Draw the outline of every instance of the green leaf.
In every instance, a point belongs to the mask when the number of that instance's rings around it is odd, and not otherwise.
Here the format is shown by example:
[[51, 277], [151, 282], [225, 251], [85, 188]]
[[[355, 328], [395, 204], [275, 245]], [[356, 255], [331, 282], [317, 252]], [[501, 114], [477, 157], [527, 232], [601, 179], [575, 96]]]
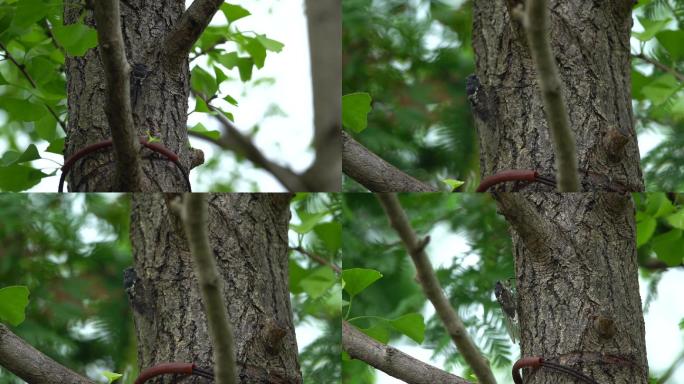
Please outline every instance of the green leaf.
[[124, 376], [121, 374], [116, 373], [108, 371], [103, 371], [102, 374], [104, 376], [108, 379], [108, 383], [110, 384]]
[[0, 167], [0, 190], [5, 191], [22, 191], [30, 188], [39, 183], [42, 178], [48, 176], [48, 175], [38, 170], [28, 166], [20, 165], [16, 165], [6, 166], [8, 167]]
[[354, 296], [361, 292], [383, 276], [380, 272], [372, 269], [356, 268], [343, 270], [342, 277], [344, 283], [344, 288], [350, 296]]
[[684, 317], [679, 323], [679, 328], [680, 330], [684, 330]]
[[672, 117], [675, 121], [679, 121], [684, 120], [684, 96], [680, 96], [674, 101], [672, 107], [671, 105], [670, 113]]
[[684, 229], [684, 208], [680, 208], [678, 211], [665, 217], [665, 220], [673, 227], [679, 229]]
[[209, 113], [211, 112], [206, 102], [200, 97], [196, 97], [195, 99], [196, 103], [195, 107], [194, 112]]
[[681, 264], [684, 253], [682, 253], [682, 249], [684, 249], [684, 240], [682, 237], [682, 230], [674, 229], [662, 234], [654, 237], [651, 241], [653, 249], [656, 253], [659, 259], [665, 262], [670, 267], [676, 266]]
[[323, 243], [327, 249], [331, 252], [335, 253], [341, 246], [341, 238], [342, 232], [341, 223], [337, 222], [326, 222], [328, 223], [317, 224], [313, 229], [314, 232]]
[[49, 113], [44, 115], [41, 119], [35, 122], [34, 125], [36, 132], [40, 138], [49, 142], [57, 138], [58, 136], [57, 126], [57, 122], [53, 116]]
[[245, 82], [250, 80], [252, 76], [252, 72], [254, 64], [253, 60], [250, 58], [239, 58], [237, 62], [237, 66], [239, 70], [241, 81]]
[[11, 119], [15, 119], [19, 121], [36, 121], [41, 119], [47, 112], [44, 105], [31, 102], [31, 101], [7, 97], [3, 96], [0, 100], [0, 106], [7, 111]]
[[659, 43], [667, 50], [671, 57], [673, 61], [679, 61], [684, 59], [684, 44], [681, 42], [684, 41], [684, 30], [666, 30], [658, 33], [655, 36]]
[[659, 20], [652, 20], [645, 17], [638, 17], [639, 21], [645, 30], [642, 32], [634, 32], [633, 35], [642, 41], [646, 41], [652, 38], [659, 32], [665, 28], [671, 22], [670, 18]]
[[336, 278], [331, 268], [327, 267], [318, 267], [310, 274], [301, 280], [299, 284], [304, 291], [312, 298], [318, 298], [327, 292], [336, 282]]
[[660, 105], [666, 101], [681, 88], [681, 85], [674, 76], [668, 73], [658, 77], [658, 78], [642, 88], [642, 94], [652, 101], [654, 105]]
[[637, 223], [637, 248], [647, 243], [651, 238], [656, 228], [657, 220], [651, 217], [646, 217]]
[[63, 155], [65, 140], [64, 136], [63, 137], [51, 141], [45, 151], [48, 152]]
[[463, 181], [458, 180], [454, 179], [444, 179], [443, 182], [447, 184], [450, 188], [452, 191], [466, 183]]
[[219, 67], [214, 65], [213, 68], [215, 73], [215, 77], [217, 85], [218, 87], [224, 81], [228, 79], [228, 78], [225, 74]]
[[390, 330], [386, 322], [380, 322], [370, 327], [365, 329], [359, 328], [360, 331], [370, 337], [380, 342], [380, 343], [387, 344], [390, 338]]
[[49, 14], [50, 9], [45, 6], [45, 2], [41, 0], [21, 0], [16, 3], [16, 12], [12, 21], [12, 27], [18, 31], [20, 31], [27, 28]]
[[269, 38], [264, 35], [257, 35], [256, 38], [266, 50], [274, 52], [281, 52], [284, 46], [284, 44], [278, 41]]
[[0, 289], [0, 320], [8, 323], [14, 326], [17, 326], [23, 322], [25, 318], [25, 309], [28, 304], [29, 290], [26, 286], [11, 286]]
[[420, 344], [424, 341], [425, 325], [423, 316], [417, 313], [408, 313], [394, 320], [391, 320], [390, 323], [393, 327], [395, 329]]
[[223, 3], [220, 8], [220, 9], [224, 14], [229, 23], [231, 23], [252, 14], [247, 10], [238, 5]]
[[290, 292], [295, 295], [304, 292], [303, 288], [300, 286], [300, 282], [309, 274], [309, 271], [302, 267], [294, 260], [291, 257], [289, 260], [289, 284]]
[[647, 85], [651, 80], [648, 76], [646, 76], [637, 70], [633, 68], [631, 72], [632, 90], [632, 98], [640, 101], [645, 99], [645, 95], [643, 95], [642, 91], [643, 87]]
[[60, 45], [64, 47], [69, 55], [76, 56], [82, 56], [90, 49], [96, 47], [98, 42], [96, 30], [83, 24], [72, 24], [68, 25], [55, 25], [53, 28], [53, 34]]
[[652, 217], [657, 218], [667, 215], [674, 211], [674, 207], [671, 202], [664, 193], [658, 192], [648, 194], [648, 198], [646, 210]]
[[12, 150], [5, 152], [0, 160], [0, 166], [9, 166], [14, 164], [18, 164], [35, 160], [40, 159], [40, 156], [37, 149], [34, 144], [30, 144], [24, 152], [20, 153]]
[[224, 100], [231, 104], [235, 106], [238, 106], [238, 101], [231, 96], [230, 95], [226, 95], [223, 99]]
[[222, 134], [218, 131], [214, 130], [208, 130], [203, 124], [199, 123], [196, 124], [196, 125], [192, 127], [189, 131], [191, 131], [207, 137], [214, 140], [218, 140]]
[[327, 211], [317, 212], [313, 213], [309, 213], [304, 211], [299, 211], [298, 215], [301, 221], [301, 224], [290, 224], [290, 228], [296, 232], [300, 234], [305, 234], [309, 232], [324, 218], [329, 214]]
[[265, 62], [266, 55], [267, 55], [265, 47], [256, 39], [249, 38], [246, 44], [243, 45], [243, 48], [249, 53], [253, 60], [257, 68], [262, 68]]
[[355, 132], [362, 132], [367, 126], [367, 116], [371, 109], [371, 104], [372, 100], [370, 95], [367, 93], [353, 93], [342, 96], [342, 113], [343, 125], [347, 128]]
[[199, 66], [195, 66], [191, 72], [191, 83], [192, 89], [206, 97], [214, 96], [218, 88], [215, 78], [210, 74]]
[[238, 52], [231, 52], [229, 53], [220, 55], [215, 59], [224, 66], [229, 69], [231, 69], [237, 66], [239, 62], [239, 57], [237, 53]]

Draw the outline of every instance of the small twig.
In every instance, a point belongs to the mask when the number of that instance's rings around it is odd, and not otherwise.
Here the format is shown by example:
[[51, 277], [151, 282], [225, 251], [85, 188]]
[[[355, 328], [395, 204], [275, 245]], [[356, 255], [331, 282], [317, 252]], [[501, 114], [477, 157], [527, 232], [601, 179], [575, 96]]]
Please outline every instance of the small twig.
[[438, 189], [430, 185], [424, 183], [401, 171], [378, 156], [356, 141], [347, 133], [342, 130], [342, 153], [343, 161], [342, 168], [344, 173], [372, 192], [437, 192]]
[[[196, 54], [189, 59], [190, 64], [191, 63], [198, 58], [214, 49], [219, 45], [225, 43], [227, 40], [224, 38], [220, 38], [220, 39], [209, 47], [204, 49], [202, 49]], [[244, 35], [244, 30], [243, 33]]]
[[381, 343], [363, 333], [344, 320], [342, 326], [342, 348], [354, 359], [358, 359], [408, 384], [430, 383], [451, 384], [471, 384], [471, 382], [418, 360], [390, 346]]
[[187, 57], [194, 44], [199, 38], [209, 23], [224, 1], [222, 0], [195, 0], [181, 16], [180, 20], [176, 24], [172, 31], [168, 35], [163, 45], [166, 58], [165, 62], [171, 69], [175, 69], [185, 61], [187, 66]]
[[[20, 71], [29, 82], [33, 88], [37, 89], [37, 85], [30, 75], [26, 70], [25, 65], [18, 63], [16, 60], [0, 41], [0, 47], [5, 53], [5, 57], [11, 61]], [[64, 122], [60, 119], [55, 111], [48, 105], [44, 104], [47, 109], [56, 120], [65, 132], [66, 130], [66, 126]]]
[[557, 170], [557, 183], [560, 192], [578, 192], [580, 187], [576, 153], [576, 145], [574, 135], [570, 127], [568, 114], [561, 90], [561, 81], [549, 39], [549, 14], [547, 0], [528, 0], [525, 6], [527, 11], [525, 17], [524, 25], [530, 50], [537, 72], [537, 76], [544, 105], [544, 111], [550, 132], [551, 140], [554, 146]]
[[680, 82], [684, 82], [684, 74], [680, 73], [675, 69], [664, 64], [656, 60], [652, 59], [648, 57], [642, 53], [631, 55], [634, 57], [653, 65], [657, 68], [663, 71], [672, 75]]
[[57, 40], [54, 35], [52, 29], [49, 24], [47, 20], [43, 20], [41, 24], [50, 38], [54, 46], [58, 49], [64, 54], [66, 54], [65, 48], [61, 46], [57, 41]]
[[198, 281], [203, 301], [213, 348], [214, 360], [214, 374], [217, 384], [235, 384], [237, 379], [234, 350], [234, 340], [226, 304], [224, 301], [221, 280], [208, 236], [208, 206], [206, 194], [186, 193], [183, 197], [183, 208], [180, 216], [183, 222], [186, 236], [194, 262], [194, 268]]
[[[211, 105], [205, 100], [206, 105], [214, 112], [214, 117], [220, 122], [224, 129], [224, 133], [216, 140], [190, 133], [193, 136], [206, 140], [215, 144], [226, 150], [231, 150], [239, 153], [243, 155], [254, 164], [266, 170], [278, 180], [290, 192], [310, 190], [299, 175], [290, 169], [275, 163], [265, 157], [261, 151], [247, 136], [243, 135], [233, 123], [217, 108]], [[203, 97], [200, 95], [195, 93], [195, 97]]]
[[8, 327], [0, 322], [0, 365], [20, 378], [29, 383], [56, 384], [70, 383], [71, 384], [95, 384], [95, 382], [74, 372], [53, 360], [39, 351], [22, 339], [10, 331]]
[[106, 113], [115, 153], [117, 174], [117, 190], [128, 192], [138, 192], [142, 190], [143, 173], [139, 151], [140, 146], [134, 125], [130, 97], [130, 73], [131, 69], [126, 58], [125, 47], [121, 28], [119, 0], [99, 0], [94, 3], [94, 13], [99, 44], [99, 51], [105, 75], [106, 97]]
[[333, 269], [336, 273], [340, 274], [342, 272], [341, 268], [334, 263], [318, 255], [312, 253], [299, 246], [295, 247], [291, 247], [291, 249], [300, 253], [321, 264], [329, 267]]
[[425, 251], [425, 240], [419, 240], [395, 194], [380, 193], [377, 197], [393, 229], [397, 232], [415, 265], [417, 278], [425, 295], [434, 307], [437, 314], [460, 353], [481, 384], [495, 384], [496, 382], [490, 366], [468, 333], [461, 318], [454, 310], [444, 293], [438, 281], [429, 259]]

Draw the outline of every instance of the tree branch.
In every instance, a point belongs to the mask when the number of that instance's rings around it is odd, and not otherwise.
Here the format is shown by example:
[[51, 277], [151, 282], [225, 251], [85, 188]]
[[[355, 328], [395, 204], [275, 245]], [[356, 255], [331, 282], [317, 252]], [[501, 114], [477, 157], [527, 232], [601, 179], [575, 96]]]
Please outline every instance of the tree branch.
[[120, 20], [119, 0], [96, 0], [93, 5], [99, 44], [99, 51], [105, 75], [106, 93], [105, 110], [111, 132], [116, 161], [118, 189], [124, 192], [137, 192], [142, 190], [142, 181], [143, 177], [139, 151], [140, 147], [133, 120], [130, 97], [130, 82], [129, 77], [131, 69], [126, 58]]
[[576, 145], [574, 135], [569, 125], [568, 113], [562, 96], [560, 79], [549, 39], [549, 30], [548, 25], [550, 17], [546, 0], [527, 0], [526, 5], [527, 11], [524, 21], [525, 28], [531, 53], [537, 72], [537, 76], [544, 103], [544, 109], [556, 157], [557, 175], [557, 184], [560, 192], [578, 192], [580, 187], [576, 153]]
[[183, 207], [180, 215], [184, 224], [186, 236], [194, 262], [194, 269], [197, 276], [206, 314], [214, 352], [214, 373], [217, 384], [235, 384], [237, 380], [233, 347], [234, 341], [226, 303], [224, 301], [221, 279], [217, 271], [216, 261], [210, 245], [208, 234], [208, 204], [205, 194], [194, 193], [186, 193], [183, 198]]
[[391, 376], [410, 384], [428, 384], [432, 383], [449, 384], [470, 384], [470, 382], [414, 358], [390, 346], [385, 345], [365, 335], [347, 322], [343, 320], [342, 347], [352, 358], [361, 360]]
[[400, 170], [388, 163], [356, 141], [346, 132], [342, 131], [342, 154], [343, 160], [342, 167], [344, 173], [368, 189], [373, 192], [435, 192], [439, 190], [431, 185], [425, 184]]
[[61, 384], [65, 383], [76, 384], [95, 384], [95, 382], [72, 371], [46, 356], [12, 332], [8, 327], [0, 323], [0, 364], [5, 368], [28, 383], [37, 384]]
[[176, 69], [181, 65], [186, 62], [188, 55], [194, 44], [199, 38], [223, 3], [223, 0], [195, 0], [186, 11], [182, 14], [180, 19], [166, 38], [163, 44], [166, 61], [168, 68]]
[[334, 263], [318, 255], [312, 253], [306, 250], [300, 246], [295, 247], [291, 247], [290, 249], [298, 252], [306, 256], [322, 265], [327, 266], [334, 270], [337, 274], [341, 274], [342, 271], [341, 268]]
[[307, 185], [316, 185], [316, 191], [341, 191], [341, 182], [342, 158], [340, 153], [341, 145], [340, 131], [341, 125], [341, 103], [340, 99], [342, 92], [341, 80], [342, 68], [342, 43], [341, 0], [306, 0], [306, 7], [310, 52], [314, 110], [314, 137], [313, 141], [316, 157], [312, 165], [303, 175]]
[[[299, 175], [287, 168], [273, 162], [266, 158], [247, 136], [243, 135], [227, 117], [218, 109], [212, 106], [207, 102], [208, 107], [215, 112], [214, 117], [220, 122], [224, 129], [224, 131], [219, 139], [215, 140], [202, 135], [197, 135], [189, 131], [189, 135], [206, 140], [221, 147], [226, 150], [230, 150], [244, 155], [251, 162], [269, 172], [290, 192], [310, 190]], [[196, 97], [201, 97], [197, 94]]]
[[540, 255], [547, 255], [551, 254], [548, 244], [552, 244], [557, 235], [549, 230], [549, 228], [542, 224], [546, 222], [540, 214], [533, 203], [527, 199], [525, 194], [519, 193], [511, 193], [503, 192], [495, 195], [500, 213], [505, 216], [507, 220], [520, 237], [525, 247], [534, 253]]
[[391, 226], [398, 234], [411, 257], [416, 268], [418, 280], [426, 296], [433, 305], [438, 315], [459, 351], [478, 379], [481, 384], [495, 384], [496, 381], [488, 362], [483, 356], [467, 332], [460, 316], [454, 311], [440, 286], [425, 250], [426, 240], [420, 241], [412, 228], [395, 194], [388, 194], [382, 193], [377, 196], [389, 220]]
[[656, 60], [650, 58], [641, 53], [632, 56], [653, 65], [657, 68], [664, 72], [669, 73], [675, 77], [678, 81], [684, 83], [684, 75], [673, 68], [666, 65]]
[[[0, 48], [5, 52], [5, 56], [16, 66], [34, 89], [37, 89], [37, 86], [34, 80], [26, 70], [25, 65], [18, 63], [18, 62], [5, 47], [1, 41], [0, 44]], [[60, 120], [60, 119], [56, 112], [48, 105], [44, 104], [45, 106], [61, 127], [66, 132], [66, 126], [64, 122]]]

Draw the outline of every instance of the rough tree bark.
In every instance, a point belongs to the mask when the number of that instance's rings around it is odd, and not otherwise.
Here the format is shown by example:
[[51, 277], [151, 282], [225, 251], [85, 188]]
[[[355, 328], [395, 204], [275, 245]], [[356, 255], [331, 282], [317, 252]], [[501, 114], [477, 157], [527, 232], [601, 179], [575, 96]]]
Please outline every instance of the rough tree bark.
[[[496, 197], [499, 209], [510, 224], [515, 259], [518, 296], [518, 314], [520, 321], [522, 357], [539, 356], [573, 368], [594, 378], [597, 382], [621, 384], [647, 383], [648, 374], [643, 316], [639, 293], [634, 206], [629, 194], [603, 193], [576, 194], [534, 193], [498, 193]], [[575, 383], [571, 377], [542, 367], [530, 374], [525, 384]]]
[[[288, 279], [288, 231], [290, 194], [218, 194], [209, 196], [209, 238], [223, 282], [224, 295], [234, 332], [237, 370], [240, 384], [258, 383], [287, 384], [301, 383], [296, 342], [289, 298]], [[138, 342], [138, 358], [141, 369], [166, 361], [194, 362], [199, 366], [208, 367], [212, 366], [212, 354], [206, 319], [202, 309], [200, 293], [192, 267], [189, 250], [179, 219], [169, 209], [173, 195], [151, 194], [135, 194], [132, 203], [131, 238], [134, 254], [134, 278], [127, 289], [133, 309]]]
[[[597, 1], [571, 1], [551, 0], [549, 26], [552, 49], [558, 65], [562, 84], [561, 89], [569, 114], [570, 126], [575, 134], [581, 186], [586, 190], [643, 191], [643, 183], [631, 105], [630, 48], [629, 42], [632, 23], [631, 12], [632, 2], [623, 0]], [[533, 169], [545, 175], [555, 175], [554, 153], [543, 111], [543, 103], [522, 26], [511, 18], [511, 11], [521, 0], [475, 0], [473, 15], [473, 43], [476, 59], [476, 74], [481, 84], [477, 92], [477, 102], [474, 113], [480, 139], [481, 159], [481, 173], [483, 177], [505, 169]], [[533, 190], [548, 190], [548, 186], [529, 184], [526, 188]], [[510, 189], [510, 184], [498, 186], [498, 190]]]
[[[121, 3], [122, 25], [126, 56], [131, 64], [143, 63], [152, 71], [145, 80], [133, 110], [134, 125], [139, 136], [151, 135], [160, 139], [161, 143], [179, 156], [181, 163], [186, 170], [197, 164], [198, 154], [190, 148], [186, 129], [189, 89], [189, 72], [187, 62], [174, 71], [166, 71], [162, 65], [165, 59], [161, 49], [163, 41], [184, 10], [184, 2], [176, 0], [152, 1], [130, 0]], [[98, 49], [91, 49], [83, 57], [67, 57], [66, 62], [69, 119], [67, 127], [64, 154], [66, 159], [88, 145], [111, 138], [104, 108], [106, 104], [104, 74]], [[109, 191], [115, 189], [115, 167], [113, 150], [109, 149], [94, 153], [77, 162], [67, 177], [70, 192]], [[143, 149], [143, 191], [187, 191], [187, 185], [181, 171], [175, 165], [156, 153]], [[94, 26], [92, 11], [84, 9], [82, 1], [66, 0], [65, 5], [64, 20], [67, 25], [76, 22], [83, 11], [86, 15], [85, 23]]]

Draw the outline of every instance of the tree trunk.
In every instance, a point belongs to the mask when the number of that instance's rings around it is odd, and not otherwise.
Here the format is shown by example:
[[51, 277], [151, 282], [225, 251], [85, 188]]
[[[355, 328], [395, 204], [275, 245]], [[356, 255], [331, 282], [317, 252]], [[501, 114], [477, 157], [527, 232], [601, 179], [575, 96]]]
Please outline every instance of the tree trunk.
[[[189, 170], [197, 155], [189, 146], [186, 126], [189, 94], [189, 72], [187, 63], [181, 66], [181, 71], [173, 73], [163, 70], [162, 41], [185, 9], [184, 1], [174, 0], [153, 1], [129, 0], [121, 2], [122, 26], [126, 55], [130, 64], [143, 63], [152, 71], [145, 80], [133, 110], [134, 123], [139, 136], [153, 136], [178, 156], [185, 170]], [[104, 74], [98, 49], [91, 49], [83, 57], [66, 57], [66, 63], [69, 119], [66, 131], [64, 154], [66, 159], [88, 145], [112, 138], [105, 111], [105, 87]], [[76, 163], [67, 178], [70, 192], [111, 191], [115, 188], [115, 175], [114, 154], [111, 148], [90, 154]], [[188, 187], [182, 172], [170, 161], [156, 153], [143, 148], [143, 191], [187, 191]], [[81, 13], [86, 12], [85, 23], [94, 27], [92, 11], [83, 9], [82, 1], [66, 0], [64, 16], [65, 24], [75, 23]]]
[[[234, 332], [237, 369], [240, 383], [265, 383], [280, 384], [301, 383], [297, 347], [289, 298], [288, 277], [288, 231], [290, 194], [217, 194], [209, 196], [209, 236], [223, 282], [224, 295]], [[169, 202], [174, 195], [150, 194], [135, 194], [132, 203], [131, 240], [133, 248], [135, 276], [127, 289], [133, 309], [138, 342], [138, 358], [141, 369], [166, 361], [194, 362], [197, 366], [208, 368], [212, 366], [212, 350], [199, 290], [193, 270], [188, 246], [184, 236], [180, 220], [169, 209]]]
[[[510, 223], [515, 258], [518, 299], [517, 313], [520, 320], [522, 357], [538, 356], [568, 366], [594, 378], [598, 383], [647, 383], [648, 374], [643, 317], [639, 293], [634, 208], [633, 202], [628, 194], [606, 193], [577, 194], [525, 193], [497, 193], [498, 208]], [[542, 367], [530, 374], [527, 384], [553, 383], [576, 383], [571, 376]]]
[[[624, 0], [596, 1], [585, 0], [577, 1], [550, 0], [550, 37], [562, 83], [561, 91], [567, 106], [570, 124], [575, 136], [581, 184], [584, 190], [643, 191], [643, 183], [631, 104], [630, 32], [632, 24], [631, 11], [632, 2]], [[473, 43], [476, 59], [476, 74], [480, 83], [474, 113], [480, 141], [481, 159], [481, 172], [483, 177], [505, 169], [530, 169], [549, 176], [556, 174], [553, 147], [550, 139], [535, 71], [526, 41], [525, 32], [519, 22], [511, 20], [511, 9], [522, 1], [516, 0], [475, 0], [473, 15]], [[539, 184], [532, 184], [527, 187], [537, 191], [549, 188]]]

